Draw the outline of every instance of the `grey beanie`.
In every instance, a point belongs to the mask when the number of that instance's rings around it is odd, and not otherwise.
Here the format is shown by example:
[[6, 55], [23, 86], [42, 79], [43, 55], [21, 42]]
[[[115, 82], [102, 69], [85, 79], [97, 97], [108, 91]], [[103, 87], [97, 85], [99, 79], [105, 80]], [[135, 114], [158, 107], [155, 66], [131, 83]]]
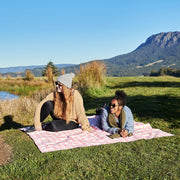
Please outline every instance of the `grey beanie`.
[[62, 84], [69, 88], [73, 87], [72, 86], [72, 80], [75, 75], [74, 73], [67, 73], [69, 74], [60, 75], [57, 79], [57, 81], [61, 82]]

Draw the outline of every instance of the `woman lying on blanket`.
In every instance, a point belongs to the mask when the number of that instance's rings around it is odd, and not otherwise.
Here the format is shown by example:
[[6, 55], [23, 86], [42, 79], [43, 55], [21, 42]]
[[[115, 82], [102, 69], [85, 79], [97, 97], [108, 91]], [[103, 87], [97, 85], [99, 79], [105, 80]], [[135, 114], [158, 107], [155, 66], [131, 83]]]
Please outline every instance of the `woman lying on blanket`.
[[112, 134], [110, 137], [114, 138], [117, 137], [126, 137], [132, 135], [134, 131], [134, 122], [132, 113], [130, 109], [126, 106], [125, 107], [127, 97], [126, 93], [123, 91], [117, 90], [115, 93], [115, 95], [112, 99], [110, 105], [102, 109], [101, 118], [102, 129]]
[[[52, 131], [58, 131], [69, 130], [74, 129], [79, 127], [79, 123], [81, 126], [82, 130], [88, 131], [92, 130], [89, 124], [89, 122], [85, 114], [82, 97], [78, 91], [71, 88], [72, 84], [72, 79], [74, 76], [73, 72], [68, 74], [65, 74], [58, 77], [56, 84], [56, 91], [51, 93], [37, 105], [34, 117], [34, 124], [35, 130], [39, 131], [43, 129], [43, 130]], [[42, 122], [49, 116], [47, 115], [51, 115], [53, 121], [49, 122], [42, 126], [41, 123]]]

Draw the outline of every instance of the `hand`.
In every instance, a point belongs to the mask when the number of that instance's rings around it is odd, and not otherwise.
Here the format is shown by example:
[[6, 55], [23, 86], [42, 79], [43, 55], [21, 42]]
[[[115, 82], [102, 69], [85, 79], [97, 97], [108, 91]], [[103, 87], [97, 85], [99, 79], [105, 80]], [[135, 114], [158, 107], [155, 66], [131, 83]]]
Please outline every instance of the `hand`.
[[90, 126], [88, 130], [86, 131], [91, 132], [95, 131], [93, 130], [95, 129]]
[[119, 132], [120, 136], [123, 137], [123, 138], [128, 136], [128, 131], [124, 129], [120, 129]]
[[36, 127], [35, 130], [37, 131], [41, 131], [42, 129], [42, 127]]

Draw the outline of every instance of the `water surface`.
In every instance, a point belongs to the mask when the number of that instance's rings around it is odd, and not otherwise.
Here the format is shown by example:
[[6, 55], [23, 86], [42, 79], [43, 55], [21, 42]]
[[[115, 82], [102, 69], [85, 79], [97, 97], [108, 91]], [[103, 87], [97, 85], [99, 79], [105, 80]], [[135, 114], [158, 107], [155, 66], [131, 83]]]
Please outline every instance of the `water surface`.
[[5, 100], [9, 100], [14, 99], [20, 97], [18, 96], [5, 91], [0, 91], [0, 101]]

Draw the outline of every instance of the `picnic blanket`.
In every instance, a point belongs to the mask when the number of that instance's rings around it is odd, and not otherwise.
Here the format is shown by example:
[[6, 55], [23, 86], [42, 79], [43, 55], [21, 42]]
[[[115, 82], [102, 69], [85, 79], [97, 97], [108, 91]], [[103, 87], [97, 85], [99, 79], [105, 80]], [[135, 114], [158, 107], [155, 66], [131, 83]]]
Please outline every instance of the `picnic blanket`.
[[113, 139], [109, 138], [108, 135], [111, 135], [107, 132], [106, 132], [99, 128], [99, 124], [100, 120], [99, 116], [89, 116], [88, 119], [90, 123], [90, 124], [93, 128], [92, 132], [87, 132], [83, 131], [79, 128], [72, 130], [62, 131], [56, 132], [52, 132], [41, 130], [43, 131], [26, 132], [28, 128], [21, 128], [21, 130], [25, 131], [32, 139], [36, 145], [42, 153], [61, 150], [65, 150], [80, 147], [94, 146], [99, 145], [115, 143], [120, 142], [129, 142], [138, 140], [143, 139], [150, 139], [160, 137], [168, 136], [172, 136], [174, 135], [169, 133], [159, 130], [161, 129], [155, 129], [150, 126], [150, 124], [146, 124], [139, 122], [134, 122], [134, 126], [135, 130], [134, 135], [129, 137], [123, 138], [121, 137]]

